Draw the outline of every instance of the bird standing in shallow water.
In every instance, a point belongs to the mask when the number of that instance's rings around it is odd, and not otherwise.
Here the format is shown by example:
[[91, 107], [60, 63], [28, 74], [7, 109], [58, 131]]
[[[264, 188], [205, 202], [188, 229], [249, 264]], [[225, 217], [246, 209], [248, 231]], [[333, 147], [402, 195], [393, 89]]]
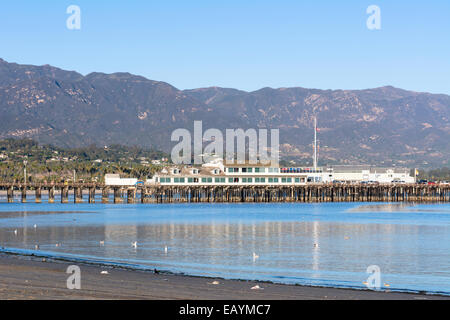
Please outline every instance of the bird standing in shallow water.
[[259, 258], [259, 254], [258, 256], [254, 251], [253, 254], [253, 259], [254, 261]]
[[14, 232], [15, 235], [17, 235], [17, 229], [15, 229]]
[[137, 241], [132, 242], [131, 244], [133, 248], [137, 248]]
[[169, 247], [165, 246], [164, 250], [167, 255], [168, 252], [168, 248]]

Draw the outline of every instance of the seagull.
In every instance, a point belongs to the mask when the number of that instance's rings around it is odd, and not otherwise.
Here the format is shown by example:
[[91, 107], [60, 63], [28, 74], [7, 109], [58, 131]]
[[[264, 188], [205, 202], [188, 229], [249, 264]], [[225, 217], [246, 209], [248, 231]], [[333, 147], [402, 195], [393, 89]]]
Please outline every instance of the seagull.
[[210, 283], [207, 284], [215, 285], [219, 285], [221, 283], [218, 281], [214, 281]]
[[17, 235], [17, 229], [15, 229], [14, 232], [15, 235]]
[[35, 245], [35, 250], [39, 250], [40, 246], [39, 248], [39, 245]]
[[103, 246], [105, 242], [106, 241], [102, 240], [99, 242], [101, 246]]
[[101, 271], [101, 274], [109, 274], [108, 271]]
[[256, 286], [251, 287], [251, 290], [263, 290], [263, 288], [262, 288], [258, 285], [254, 285]]
[[314, 246], [316, 248], [320, 247], [319, 246], [319, 245], [315, 243]]
[[137, 248], [137, 241], [135, 241], [131, 243], [132, 247]]
[[254, 251], [253, 254], [253, 259], [254, 261], [259, 258], [259, 254], [258, 256]]
[[165, 246], [164, 250], [167, 255], [168, 252], [168, 248], [169, 247]]
[[37, 227], [36, 223], [35, 225], [34, 223], [34, 229], [38, 228]]

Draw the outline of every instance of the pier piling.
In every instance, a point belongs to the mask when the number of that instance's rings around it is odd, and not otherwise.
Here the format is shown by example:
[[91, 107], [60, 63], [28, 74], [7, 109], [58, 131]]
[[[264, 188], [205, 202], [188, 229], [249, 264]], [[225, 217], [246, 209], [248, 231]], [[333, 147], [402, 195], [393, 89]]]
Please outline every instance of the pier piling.
[[115, 205], [117, 203], [123, 203], [122, 192], [122, 188], [120, 187], [115, 187], [113, 188], [114, 194], [114, 201]]
[[21, 189], [21, 201], [22, 203], [26, 203], [27, 202], [26, 197], [27, 193], [27, 189], [26, 186], [23, 186]]
[[74, 203], [82, 203], [83, 201], [83, 192], [81, 187], [74, 187]]
[[96, 188], [95, 186], [93, 187], [89, 187], [89, 195], [88, 202], [91, 203], [95, 203], [95, 194]]
[[69, 188], [68, 186], [64, 186], [63, 188], [62, 186], [61, 193], [61, 203], [68, 203], [68, 198]]
[[341, 184], [337, 185], [326, 184], [289, 186], [232, 186], [228, 185], [216, 186], [198, 185], [200, 186], [150, 185], [135, 187], [111, 186], [79, 183], [71, 185], [63, 184], [41, 184], [0, 183], [0, 189], [6, 190], [6, 198], [9, 203], [14, 202], [14, 189], [20, 190], [21, 196], [21, 202], [26, 203], [27, 190], [34, 190], [36, 202], [41, 202], [42, 189], [48, 190], [48, 203], [54, 203], [55, 188], [61, 192], [61, 203], [68, 203], [69, 191], [73, 189], [75, 203], [83, 202], [83, 190], [88, 191], [89, 203], [94, 203], [96, 188], [100, 189], [102, 193], [102, 203], [109, 203], [109, 189], [113, 190], [114, 203], [124, 203], [126, 192], [127, 203], [192, 203], [249, 202], [303, 202], [307, 203], [324, 202], [433, 202], [450, 202], [450, 185], [420, 185], [416, 184], [406, 185], [345, 185]]
[[11, 186], [7, 188], [7, 202], [10, 203], [14, 202], [14, 188], [15, 187]]
[[135, 202], [135, 198], [136, 190], [135, 188], [128, 188], [127, 193], [127, 203], [133, 203]]
[[109, 188], [107, 187], [103, 187], [102, 190], [102, 203], [108, 203], [109, 201]]
[[41, 203], [41, 187], [36, 187], [35, 190], [35, 202], [37, 203]]
[[55, 187], [52, 186], [48, 188], [48, 203], [54, 203], [55, 201], [54, 195]]

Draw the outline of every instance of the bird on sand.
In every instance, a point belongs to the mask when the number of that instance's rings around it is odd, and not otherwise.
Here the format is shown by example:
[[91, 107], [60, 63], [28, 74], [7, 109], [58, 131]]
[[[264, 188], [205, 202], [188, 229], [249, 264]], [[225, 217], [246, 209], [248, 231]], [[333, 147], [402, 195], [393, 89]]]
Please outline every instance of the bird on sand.
[[251, 290], [263, 290], [263, 288], [262, 288], [258, 285], [254, 285], [256, 286], [251, 287]]

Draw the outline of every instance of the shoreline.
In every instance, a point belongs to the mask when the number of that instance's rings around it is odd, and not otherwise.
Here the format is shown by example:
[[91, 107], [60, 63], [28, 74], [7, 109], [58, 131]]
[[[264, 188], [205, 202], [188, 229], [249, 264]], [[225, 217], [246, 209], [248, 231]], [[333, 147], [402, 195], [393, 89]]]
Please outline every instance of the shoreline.
[[[34, 255], [26, 255], [2, 252], [0, 256], [0, 299], [83, 299], [99, 299], [166, 300], [190, 299], [199, 300], [450, 300], [450, 296], [433, 294], [385, 291], [375, 291], [360, 289], [324, 287], [282, 284], [260, 281], [234, 280], [177, 274], [171, 272], [138, 270], [130, 268], [96, 264], [87, 262], [71, 261]], [[81, 272], [81, 290], [69, 290], [66, 285], [67, 279], [70, 275], [66, 273], [67, 267], [74, 264], [79, 265]], [[257, 285], [264, 289], [256, 290], [250, 289]], [[107, 275], [101, 272], [107, 271]]]

